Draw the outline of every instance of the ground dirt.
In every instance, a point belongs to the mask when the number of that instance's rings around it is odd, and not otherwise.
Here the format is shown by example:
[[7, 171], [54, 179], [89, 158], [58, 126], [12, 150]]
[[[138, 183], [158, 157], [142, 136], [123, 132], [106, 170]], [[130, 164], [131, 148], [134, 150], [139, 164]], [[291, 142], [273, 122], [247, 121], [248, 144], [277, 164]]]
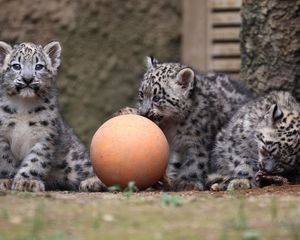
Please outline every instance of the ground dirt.
[[[264, 239], [300, 239], [300, 186], [293, 186], [287, 185], [279, 187], [271, 186], [260, 189], [228, 192], [138, 192], [126, 197], [124, 193], [86, 193], [52, 192], [40, 193], [0, 192], [0, 239], [127, 239], [219, 239], [223, 240], [230, 239], [245, 239], [249, 240]], [[177, 206], [172, 206], [172, 201], [176, 198]], [[171, 204], [165, 200], [171, 198]]]

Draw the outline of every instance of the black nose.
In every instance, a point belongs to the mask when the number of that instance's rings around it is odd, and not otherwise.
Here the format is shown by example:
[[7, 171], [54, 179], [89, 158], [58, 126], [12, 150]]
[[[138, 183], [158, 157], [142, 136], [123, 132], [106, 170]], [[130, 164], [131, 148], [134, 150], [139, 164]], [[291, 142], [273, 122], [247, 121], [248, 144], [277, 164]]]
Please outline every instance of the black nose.
[[32, 78], [25, 78], [23, 77], [22, 79], [24, 83], [26, 83], [28, 85], [33, 82], [34, 79]]

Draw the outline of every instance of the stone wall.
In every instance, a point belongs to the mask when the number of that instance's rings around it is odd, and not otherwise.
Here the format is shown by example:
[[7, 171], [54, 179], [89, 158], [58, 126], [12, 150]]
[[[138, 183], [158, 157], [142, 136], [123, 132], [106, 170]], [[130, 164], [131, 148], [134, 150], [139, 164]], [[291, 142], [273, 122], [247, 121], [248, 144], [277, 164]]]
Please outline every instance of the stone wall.
[[100, 124], [104, 122], [113, 112], [124, 106], [134, 103], [137, 91], [138, 84], [144, 70], [144, 56], [153, 55], [160, 59], [174, 61], [178, 61], [180, 57], [181, 25], [181, 0], [153, 0], [149, 1], [129, 0], [50, 0], [0, 0], [0, 40], [15, 43], [27, 41], [44, 44], [52, 40], [59, 40], [63, 48], [62, 63], [57, 81], [60, 91], [60, 103], [63, 115], [70, 124], [85, 142], [89, 143], [91, 137]]
[[241, 79], [247, 83], [256, 93], [263, 93], [272, 90], [283, 90], [293, 92], [299, 101], [300, 99], [300, 15], [300, 0], [291, 1], [273, 0], [243, 0], [243, 5], [241, 14], [242, 18], [242, 25], [240, 37], [241, 39]]

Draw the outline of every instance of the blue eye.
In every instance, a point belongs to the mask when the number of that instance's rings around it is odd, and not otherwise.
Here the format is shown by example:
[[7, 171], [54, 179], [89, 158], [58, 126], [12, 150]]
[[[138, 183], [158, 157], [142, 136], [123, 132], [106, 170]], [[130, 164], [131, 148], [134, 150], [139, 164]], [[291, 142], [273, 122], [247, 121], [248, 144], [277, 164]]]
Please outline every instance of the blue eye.
[[14, 70], [20, 70], [21, 69], [21, 65], [19, 64], [13, 64], [12, 67]]
[[161, 99], [160, 96], [156, 95], [155, 95], [152, 100], [155, 102], [157, 102]]
[[44, 65], [40, 64], [36, 64], [35, 69], [35, 70], [39, 71], [37, 70], [42, 70], [44, 67]]

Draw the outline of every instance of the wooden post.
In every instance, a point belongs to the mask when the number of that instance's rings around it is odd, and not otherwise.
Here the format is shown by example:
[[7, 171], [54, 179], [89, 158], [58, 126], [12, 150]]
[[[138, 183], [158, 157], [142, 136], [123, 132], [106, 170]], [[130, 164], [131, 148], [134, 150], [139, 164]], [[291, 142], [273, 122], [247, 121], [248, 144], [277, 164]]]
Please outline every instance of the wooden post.
[[240, 70], [240, 53], [239, 36], [241, 19], [240, 16], [240, 9], [242, 0], [183, 0], [183, 34], [182, 57], [183, 63], [190, 65], [201, 71], [207, 72], [209, 71], [226, 73], [231, 75], [235, 78], [237, 78]]
[[207, 45], [208, 37], [207, 39], [208, 22], [207, 24], [208, 16], [207, 18], [208, 10], [207, 6], [208, 0], [183, 0], [183, 36], [182, 55], [182, 59], [183, 63], [190, 65], [201, 71], [206, 71], [208, 66], [207, 65], [207, 55], [208, 57], [207, 49]]

